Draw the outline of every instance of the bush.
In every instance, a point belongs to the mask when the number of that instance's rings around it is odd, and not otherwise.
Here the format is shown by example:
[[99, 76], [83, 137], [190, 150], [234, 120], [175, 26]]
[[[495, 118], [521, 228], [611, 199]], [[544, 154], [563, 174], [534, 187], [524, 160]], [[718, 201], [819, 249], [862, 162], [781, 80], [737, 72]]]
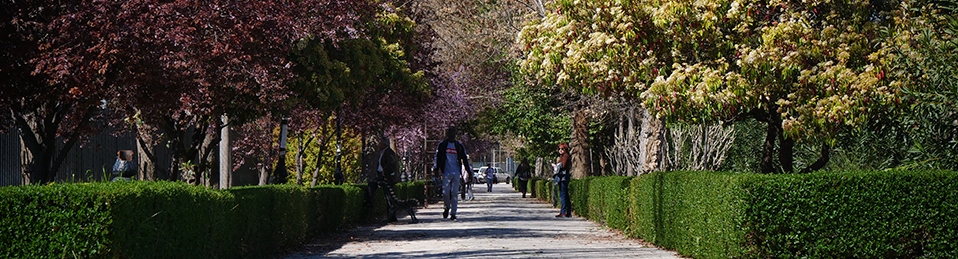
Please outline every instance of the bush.
[[314, 223], [310, 225], [310, 232], [311, 234], [332, 232], [340, 228], [344, 223], [344, 217], [346, 214], [346, 209], [347, 200], [345, 188], [342, 188], [341, 185], [321, 185], [309, 189], [310, 194], [309, 219]]
[[[575, 213], [575, 215], [591, 219], [589, 204], [589, 182], [593, 179], [595, 179], [599, 177], [588, 177], [581, 179], [573, 179], [569, 184], [569, 196], [571, 200], [571, 211]], [[557, 202], [561, 202], [561, 200]]]
[[[352, 185], [324, 186], [308, 189], [292, 185], [280, 185], [241, 187], [223, 191], [176, 182], [135, 182], [36, 185], [0, 188], [0, 205], [4, 208], [0, 213], [0, 258], [263, 258], [282, 249], [299, 245], [309, 233], [328, 232], [353, 223], [370, 213], [363, 208], [364, 190]], [[414, 194], [421, 184], [413, 183], [403, 187]]]
[[629, 208], [629, 197], [628, 192], [632, 177], [616, 176], [610, 177], [600, 177], [591, 179], [589, 183], [588, 206], [589, 214], [593, 220], [601, 222], [610, 227], [618, 229], [626, 229], [628, 224]]
[[531, 196], [529, 197], [533, 198], [537, 198], [538, 197], [535, 190], [536, 190], [536, 186], [537, 178], [530, 178], [527, 182], [527, 191]]
[[658, 172], [637, 177], [630, 188], [635, 192], [632, 196], [632, 229], [628, 231], [658, 245], [679, 251], [681, 254], [696, 258], [718, 258], [741, 257], [744, 253], [743, 245], [745, 232], [742, 228], [744, 211], [746, 204], [742, 197], [745, 190], [743, 186], [744, 182], [760, 175], [719, 173], [715, 172]]
[[281, 248], [288, 248], [297, 245], [304, 240], [308, 226], [306, 209], [309, 202], [306, 190], [304, 188], [292, 185], [268, 185], [266, 186], [240, 187], [228, 190], [236, 196], [236, 210], [238, 217], [238, 222], [242, 228], [240, 232], [240, 250], [242, 254], [257, 258], [265, 257]]
[[887, 172], [822, 173], [804, 175], [783, 175], [752, 182], [747, 185], [749, 206], [745, 214], [747, 236], [746, 245], [752, 257], [875, 258], [958, 258], [958, 175], [954, 172], [915, 172], [893, 171]]
[[228, 209], [235, 205], [232, 194], [179, 183], [163, 182], [119, 182], [113, 183], [57, 184], [38, 186], [9, 187], [0, 189], [0, 204], [4, 209], [0, 214], [0, 258], [114, 258], [212, 258], [235, 257], [236, 249], [230, 248], [235, 242], [235, 214]]

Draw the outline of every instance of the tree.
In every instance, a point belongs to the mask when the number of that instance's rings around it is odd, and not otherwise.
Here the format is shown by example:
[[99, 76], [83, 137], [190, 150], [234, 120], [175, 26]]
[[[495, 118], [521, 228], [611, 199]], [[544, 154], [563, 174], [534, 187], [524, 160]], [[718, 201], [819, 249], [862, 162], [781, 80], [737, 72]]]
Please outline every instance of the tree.
[[[113, 89], [115, 94], [104, 99], [111, 108], [125, 115], [123, 120], [113, 121], [117, 125], [130, 124], [140, 132], [141, 145], [149, 146], [166, 139], [173, 150], [173, 162], [162, 171], [171, 172], [160, 178], [202, 180], [197, 177], [179, 173], [184, 166], [195, 172], [204, 173], [208, 171], [213, 147], [218, 141], [218, 130], [224, 126], [218, 117], [228, 114], [235, 123], [250, 121], [286, 100], [289, 94], [286, 83], [292, 75], [286, 58], [292, 41], [309, 34], [334, 36], [352, 26], [367, 5], [360, 1], [230, 1], [212, 3], [174, 2], [144, 0], [116, 2], [83, 2], [76, 12], [61, 17], [65, 28], [76, 29], [57, 36], [64, 41], [86, 35], [85, 41], [71, 40], [91, 46], [86, 48], [64, 48], [59, 55], [42, 59], [41, 63], [53, 67], [73, 67], [78, 69], [72, 74], [97, 74], [103, 77], [85, 82], [101, 82]], [[77, 56], [85, 52], [98, 53], [97, 57], [75, 61], [85, 66], [72, 65], [65, 57]], [[154, 155], [147, 151], [147, 156], [154, 160]]]
[[[588, 91], [637, 97], [657, 116], [672, 122], [700, 123], [732, 121], [753, 118], [768, 124], [761, 168], [763, 172], [793, 172], [793, 147], [798, 140], [818, 142], [822, 147], [819, 159], [802, 172], [817, 170], [828, 161], [830, 147], [839, 131], [852, 129], [900, 103], [898, 89], [903, 81], [888, 75], [889, 63], [884, 61], [892, 44], [880, 35], [881, 30], [895, 23], [900, 14], [897, 6], [880, 2], [829, 1], [795, 2], [763, 1], [720, 1], [704, 2], [660, 1], [606, 1], [586, 2], [559, 1], [556, 14], [525, 28], [519, 41], [529, 54], [521, 66], [546, 81]], [[779, 159], [777, 169], [772, 158], [777, 151]]]
[[78, 31], [89, 32], [92, 26], [88, 23], [78, 23], [68, 19], [71, 15], [88, 11], [88, 7], [82, 3], [63, 3], [52, 1], [27, 2], [21, 1], [4, 1], [0, 6], [0, 16], [5, 17], [0, 26], [0, 44], [5, 46], [0, 55], [0, 107], [4, 111], [0, 116], [0, 129], [17, 129], [29, 154], [30, 166], [25, 171], [32, 183], [42, 184], [55, 181], [57, 172], [67, 154], [83, 138], [99, 130], [91, 121], [101, 116], [101, 101], [114, 93], [103, 80], [111, 76], [100, 69], [102, 64], [96, 61], [104, 54], [90, 49], [95, 47], [96, 34], [73, 32]]

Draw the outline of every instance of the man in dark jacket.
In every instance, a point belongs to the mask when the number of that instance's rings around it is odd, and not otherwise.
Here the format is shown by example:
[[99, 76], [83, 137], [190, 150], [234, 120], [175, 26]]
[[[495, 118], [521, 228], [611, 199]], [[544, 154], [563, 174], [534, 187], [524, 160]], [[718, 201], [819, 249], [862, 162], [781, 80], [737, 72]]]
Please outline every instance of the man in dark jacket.
[[383, 187], [384, 192], [387, 197], [387, 222], [393, 222], [397, 221], [394, 200], [390, 195], [396, 195], [390, 192], [395, 189], [394, 185], [399, 181], [400, 171], [399, 157], [390, 147], [390, 141], [388, 137], [383, 136], [379, 143], [379, 151], [378, 167], [376, 172], [376, 176], [370, 179], [367, 188], [368, 200], [371, 201], [379, 187]]
[[443, 218], [449, 218], [456, 221], [456, 216], [458, 201], [458, 194], [461, 174], [463, 168], [471, 167], [463, 145], [456, 140], [457, 130], [456, 126], [450, 126], [446, 132], [446, 138], [438, 145], [436, 154], [434, 171], [439, 173], [442, 177], [442, 187], [443, 194], [442, 196], [444, 205]]

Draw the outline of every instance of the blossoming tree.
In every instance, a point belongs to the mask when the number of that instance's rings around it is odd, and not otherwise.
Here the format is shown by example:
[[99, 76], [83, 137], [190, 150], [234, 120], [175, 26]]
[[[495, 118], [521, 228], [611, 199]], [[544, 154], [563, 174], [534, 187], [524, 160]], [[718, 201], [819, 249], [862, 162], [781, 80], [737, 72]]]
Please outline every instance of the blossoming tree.
[[[544, 81], [607, 94], [616, 93], [638, 98], [656, 116], [670, 122], [698, 123], [722, 122], [752, 118], [768, 124], [761, 168], [763, 172], [793, 172], [793, 147], [797, 141], [814, 141], [822, 144], [821, 157], [802, 172], [817, 170], [827, 163], [831, 144], [839, 131], [851, 130], [901, 103], [899, 89], [908, 83], [889, 73], [892, 50], [896, 45], [886, 29], [908, 17], [919, 1], [906, 1], [899, 5], [878, 1], [724, 1], [641, 1], [558, 1], [555, 14], [525, 28], [517, 44], [525, 45], [528, 55], [521, 63], [523, 68]], [[779, 168], [772, 159], [777, 151]]]

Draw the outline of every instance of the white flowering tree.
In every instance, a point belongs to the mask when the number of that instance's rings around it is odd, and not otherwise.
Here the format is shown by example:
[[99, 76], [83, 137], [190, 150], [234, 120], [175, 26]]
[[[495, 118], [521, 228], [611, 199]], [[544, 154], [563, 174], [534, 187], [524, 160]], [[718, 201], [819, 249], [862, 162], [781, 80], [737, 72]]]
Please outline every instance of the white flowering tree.
[[[526, 49], [526, 56], [520, 63], [522, 69], [542, 82], [607, 94], [620, 94], [639, 98], [653, 114], [670, 122], [701, 123], [752, 118], [768, 124], [761, 168], [762, 172], [793, 172], [793, 147], [797, 141], [820, 142], [822, 153], [818, 160], [801, 171], [806, 172], [819, 169], [827, 163], [831, 144], [839, 131], [851, 130], [897, 106], [901, 101], [900, 89], [911, 87], [905, 77], [891, 70], [892, 61], [903, 42], [907, 42], [909, 27], [901, 24], [917, 25], [934, 18], [916, 8], [930, 3], [919, 1], [889, 2], [882, 1], [832, 0], [785, 1], [779, 0], [701, 0], [695, 1], [649, 0], [601, 0], [597, 1], [557, 1], [554, 14], [524, 28], [516, 42]], [[773, 158], [778, 153], [777, 167]]]

